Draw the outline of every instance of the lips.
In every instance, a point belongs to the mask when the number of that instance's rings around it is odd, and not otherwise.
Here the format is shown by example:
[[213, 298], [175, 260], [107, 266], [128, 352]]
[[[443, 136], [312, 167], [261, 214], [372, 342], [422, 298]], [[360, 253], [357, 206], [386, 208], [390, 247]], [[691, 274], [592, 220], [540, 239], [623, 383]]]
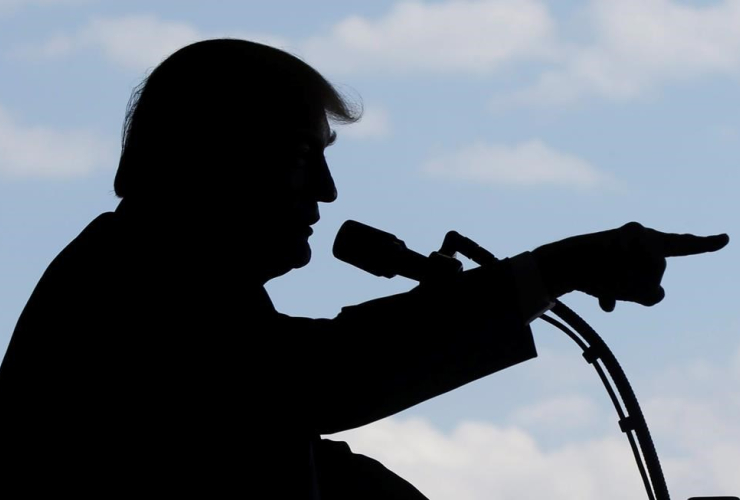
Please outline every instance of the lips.
[[308, 235], [314, 234], [313, 233], [313, 229], [310, 227], [315, 224], [320, 220], [320, 215], [319, 217], [318, 212], [315, 217], [313, 217], [307, 221], [306, 220], [305, 226], [304, 226], [306, 230]]
[[311, 236], [314, 232], [312, 228], [307, 224], [299, 224], [294, 226], [290, 229], [290, 233], [298, 236], [302, 238]]
[[308, 206], [294, 214], [290, 226], [294, 232], [303, 236], [310, 236], [314, 232], [311, 226], [317, 223], [320, 219], [320, 215], [317, 206]]

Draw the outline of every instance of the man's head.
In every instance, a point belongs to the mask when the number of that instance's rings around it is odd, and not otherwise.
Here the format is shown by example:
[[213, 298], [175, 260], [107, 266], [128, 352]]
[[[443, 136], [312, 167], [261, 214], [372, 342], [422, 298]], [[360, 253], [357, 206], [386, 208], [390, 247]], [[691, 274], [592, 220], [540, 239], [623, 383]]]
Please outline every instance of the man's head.
[[[336, 190], [322, 152], [334, 139], [328, 122], [352, 123], [360, 116], [325, 78], [303, 61], [281, 50], [248, 41], [232, 39], [216, 39], [195, 43], [178, 50], [159, 65], [135, 91], [129, 104], [124, 130], [122, 153], [114, 186], [117, 195], [131, 204], [151, 210], [174, 205], [180, 215], [176, 221], [225, 252], [234, 247], [269, 279], [306, 264], [311, 257], [308, 243], [309, 225], [318, 220], [318, 202], [332, 202], [336, 197]], [[236, 245], [236, 241], [246, 241], [246, 245]]]

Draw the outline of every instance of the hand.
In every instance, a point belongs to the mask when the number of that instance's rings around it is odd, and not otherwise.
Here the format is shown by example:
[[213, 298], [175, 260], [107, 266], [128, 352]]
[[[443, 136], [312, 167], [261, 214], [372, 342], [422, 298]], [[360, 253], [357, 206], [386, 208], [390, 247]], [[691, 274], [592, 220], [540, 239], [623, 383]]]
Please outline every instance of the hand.
[[660, 283], [665, 270], [667, 257], [685, 256], [716, 251], [724, 247], [730, 241], [727, 234], [702, 237], [689, 234], [679, 234], [665, 233], [645, 227], [634, 221], [616, 229], [577, 236], [542, 246], [533, 251], [546, 285], [554, 298], [577, 289], [598, 298], [602, 309], [608, 312], [614, 310], [617, 300], [632, 301], [649, 307], [664, 299], [665, 292]]

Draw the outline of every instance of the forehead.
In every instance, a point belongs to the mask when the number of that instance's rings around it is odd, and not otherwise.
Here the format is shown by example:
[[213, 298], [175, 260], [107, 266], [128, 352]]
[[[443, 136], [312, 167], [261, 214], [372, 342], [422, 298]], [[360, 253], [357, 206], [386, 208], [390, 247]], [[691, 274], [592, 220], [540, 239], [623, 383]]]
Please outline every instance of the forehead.
[[250, 139], [252, 143], [258, 150], [262, 150], [266, 147], [280, 147], [292, 144], [297, 145], [301, 142], [309, 141], [319, 146], [327, 146], [331, 141], [332, 133], [326, 113], [320, 102], [312, 102], [308, 103], [295, 99], [286, 98], [271, 109], [258, 115], [246, 108], [239, 118], [241, 122], [239, 128], [243, 142], [245, 132]]
[[322, 109], [321, 113], [308, 113], [299, 115], [285, 123], [281, 129], [288, 139], [306, 140], [304, 139], [312, 140], [326, 145], [329, 141], [332, 133], [326, 115]]
[[323, 133], [329, 129], [329, 126], [325, 110], [319, 106], [313, 105], [308, 107], [301, 106], [296, 109], [296, 112], [290, 122], [297, 128], [311, 130], [319, 133]]

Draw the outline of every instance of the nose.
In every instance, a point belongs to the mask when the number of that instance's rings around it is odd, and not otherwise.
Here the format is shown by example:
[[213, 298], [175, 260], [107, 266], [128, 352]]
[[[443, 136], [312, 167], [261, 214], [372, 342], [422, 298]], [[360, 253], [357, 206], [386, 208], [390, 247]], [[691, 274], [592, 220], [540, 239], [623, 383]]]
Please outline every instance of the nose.
[[330, 203], [337, 199], [337, 191], [336, 186], [329, 170], [328, 165], [323, 159], [316, 175], [314, 185], [314, 195], [317, 201], [321, 202]]

